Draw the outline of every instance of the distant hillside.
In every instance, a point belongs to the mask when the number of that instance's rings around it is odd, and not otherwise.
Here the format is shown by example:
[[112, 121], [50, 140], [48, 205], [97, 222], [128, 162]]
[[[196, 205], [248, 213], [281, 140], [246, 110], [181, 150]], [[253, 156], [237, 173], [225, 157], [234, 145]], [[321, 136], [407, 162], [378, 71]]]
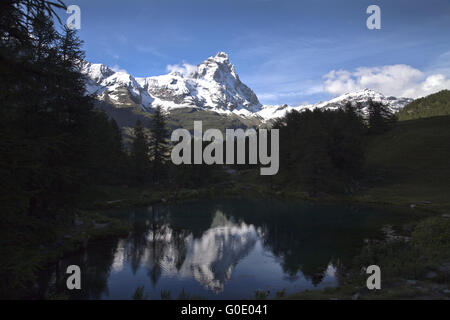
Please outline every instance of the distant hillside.
[[405, 108], [398, 113], [398, 116], [400, 121], [417, 119], [421, 118], [425, 118], [437, 116], [450, 115], [450, 90], [443, 90], [441, 91], [423, 98], [418, 99], [409, 104], [405, 106]]
[[450, 116], [441, 116], [407, 121], [401, 121], [392, 129], [381, 135], [373, 136], [367, 145], [366, 164], [366, 171], [370, 177], [374, 178], [373, 187], [365, 191], [365, 198], [374, 200], [381, 199], [394, 203], [407, 204], [429, 201], [433, 203], [429, 208], [436, 207], [450, 209], [450, 167], [448, 161], [450, 157]]

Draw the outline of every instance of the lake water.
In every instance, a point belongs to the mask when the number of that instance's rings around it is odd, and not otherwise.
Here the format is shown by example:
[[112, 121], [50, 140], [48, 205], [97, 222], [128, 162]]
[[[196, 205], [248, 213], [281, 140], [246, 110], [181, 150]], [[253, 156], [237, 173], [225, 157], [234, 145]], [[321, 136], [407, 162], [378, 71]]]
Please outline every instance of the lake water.
[[383, 237], [382, 227], [386, 225], [397, 225], [404, 221], [403, 215], [386, 209], [336, 205], [324, 205], [278, 200], [246, 200], [224, 199], [198, 201], [176, 204], [150, 206], [146, 208], [109, 210], [108, 214], [132, 222], [133, 229], [129, 236], [121, 239], [100, 241], [90, 244], [87, 249], [63, 259], [56, 265], [42, 273], [38, 283], [40, 295], [65, 287], [65, 270], [69, 264], [80, 265], [82, 274], [82, 290], [65, 291], [69, 298], [80, 299], [131, 299], [137, 287], [142, 286], [149, 299], [161, 299], [161, 291], [168, 292], [175, 300], [182, 290], [190, 296], [202, 297], [210, 299], [252, 299], [256, 290], [269, 291], [272, 298], [280, 290], [290, 293], [336, 286], [338, 266], [346, 263], [360, 251], [365, 239]]

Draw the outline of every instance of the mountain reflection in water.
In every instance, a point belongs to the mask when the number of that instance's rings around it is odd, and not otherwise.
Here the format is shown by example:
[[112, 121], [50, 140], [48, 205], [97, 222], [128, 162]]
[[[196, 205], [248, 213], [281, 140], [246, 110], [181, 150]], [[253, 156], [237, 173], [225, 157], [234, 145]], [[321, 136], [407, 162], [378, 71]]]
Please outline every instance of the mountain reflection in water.
[[[116, 240], [110, 239], [90, 244], [84, 251], [61, 260], [58, 264], [42, 273], [37, 286], [37, 296], [44, 297], [60, 291], [75, 299], [130, 299], [138, 286], [145, 286], [145, 291], [151, 299], [161, 299], [161, 291], [169, 291], [175, 299], [182, 289], [189, 294], [208, 298], [223, 299], [235, 299], [252, 298], [256, 290], [270, 290], [271, 296], [284, 289], [288, 293], [337, 285], [339, 269], [360, 250], [364, 239], [379, 236], [381, 226], [388, 223], [395, 224], [394, 217], [400, 216], [367, 208], [344, 206], [310, 204], [286, 201], [264, 200], [205, 200], [180, 204], [160, 205], [137, 209], [120, 209], [108, 211], [110, 215], [127, 220], [134, 226], [128, 237]], [[79, 265], [82, 271], [82, 290], [68, 292], [65, 288], [65, 270], [69, 264]]]
[[[221, 211], [216, 211], [211, 227], [198, 239], [194, 238], [193, 233], [176, 232], [167, 224], [153, 225], [149, 222], [150, 227], [146, 234], [144, 243], [139, 243], [140, 248], [138, 260], [140, 261], [139, 266], [153, 271], [157, 269], [156, 273], [167, 276], [178, 276], [184, 278], [192, 277], [205, 287], [215, 292], [221, 292], [224, 288], [225, 281], [230, 279], [235, 265], [253, 249], [260, 235], [253, 225], [248, 225], [243, 222], [239, 224], [229, 221]], [[111, 272], [121, 272], [128, 257], [132, 257], [136, 253], [134, 246], [136, 242], [120, 240], [115, 253]]]

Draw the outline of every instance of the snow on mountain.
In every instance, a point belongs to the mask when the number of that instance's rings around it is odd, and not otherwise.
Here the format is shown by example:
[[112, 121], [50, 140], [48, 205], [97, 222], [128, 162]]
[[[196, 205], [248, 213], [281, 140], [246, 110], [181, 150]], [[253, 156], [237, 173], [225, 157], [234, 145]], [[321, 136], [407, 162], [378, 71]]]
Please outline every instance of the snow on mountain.
[[406, 98], [387, 97], [380, 93], [370, 89], [366, 89], [355, 92], [345, 94], [327, 101], [312, 104], [296, 106], [280, 105], [261, 105], [255, 93], [240, 80], [226, 53], [220, 52], [215, 56], [209, 58], [197, 66], [182, 72], [176, 69], [168, 74], [143, 78], [135, 78], [124, 71], [115, 71], [102, 64], [94, 64], [86, 62], [83, 67], [82, 72], [87, 75], [86, 91], [90, 94], [94, 94], [98, 99], [106, 101], [119, 108], [123, 106], [137, 105], [147, 112], [159, 105], [167, 112], [179, 108], [196, 108], [215, 112], [226, 115], [234, 114], [244, 118], [252, 118], [262, 122], [281, 117], [293, 110], [301, 111], [322, 108], [334, 110], [343, 107], [348, 101], [355, 105], [359, 103], [362, 107], [361, 112], [366, 116], [369, 99], [388, 105], [393, 112], [397, 112], [414, 100]]
[[83, 66], [82, 71], [87, 77], [86, 90], [88, 94], [93, 94], [101, 100], [109, 100], [117, 106], [123, 104], [136, 103], [141, 105], [144, 109], [150, 106], [154, 99], [144, 90], [142, 88], [135, 78], [125, 72], [120, 71], [116, 72], [102, 64], [94, 64], [87, 62]]
[[362, 90], [345, 94], [327, 101], [320, 102], [315, 104], [302, 105], [293, 107], [287, 105], [263, 106], [257, 114], [265, 120], [267, 120], [282, 117], [288, 112], [295, 110], [300, 112], [305, 110], [324, 109], [335, 110], [343, 107], [346, 103], [350, 102], [354, 105], [361, 104], [361, 111], [363, 115], [368, 115], [368, 103], [370, 99], [375, 102], [380, 102], [388, 106], [392, 112], [399, 112], [407, 104], [413, 101], [413, 99], [407, 98], [386, 97], [380, 93], [370, 89], [364, 89]]
[[338, 97], [325, 102], [316, 103], [315, 107], [321, 108], [325, 107], [329, 109], [333, 109], [340, 108], [348, 102], [355, 104], [357, 103], [361, 103], [363, 108], [362, 109], [364, 114], [368, 113], [367, 112], [367, 108], [369, 99], [375, 102], [380, 102], [388, 106], [392, 112], [397, 112], [401, 110], [405, 105], [413, 101], [413, 99], [405, 98], [387, 97], [380, 93], [367, 88], [362, 90], [350, 93], [347, 93]]
[[286, 115], [286, 113], [290, 112], [294, 110], [300, 111], [302, 106], [295, 107], [289, 106], [286, 104], [282, 105], [263, 105], [260, 111], [256, 113], [259, 116], [263, 119], [265, 120], [269, 120], [273, 119], [280, 118]]
[[175, 108], [194, 107], [226, 114], [234, 113], [243, 116], [250, 116], [261, 109], [261, 105], [255, 93], [244, 84], [240, 80], [226, 53], [220, 52], [214, 57], [210, 57], [200, 64], [188, 74], [184, 74], [174, 71], [166, 75], [143, 78], [135, 78], [124, 72], [115, 72], [106, 66], [99, 64], [86, 63], [82, 71], [88, 76], [88, 82], [86, 86], [87, 92], [94, 95], [103, 100], [109, 99], [115, 104], [128, 104], [131, 100], [145, 109], [160, 106], [167, 111]]

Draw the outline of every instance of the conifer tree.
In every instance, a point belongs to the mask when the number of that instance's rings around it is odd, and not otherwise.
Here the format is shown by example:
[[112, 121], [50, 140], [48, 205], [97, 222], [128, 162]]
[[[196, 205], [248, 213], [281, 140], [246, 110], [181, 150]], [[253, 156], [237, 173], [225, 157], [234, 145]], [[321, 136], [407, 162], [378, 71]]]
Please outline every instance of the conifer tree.
[[[11, 265], [7, 268], [0, 264], [0, 273], [10, 280], [0, 284], [0, 297], [7, 296], [17, 288], [24, 288], [26, 284], [32, 283], [34, 267], [27, 263], [34, 260], [29, 255], [41, 244], [48, 245], [59, 225], [69, 223], [92, 186], [117, 181], [120, 161], [115, 160], [116, 156], [126, 159], [121, 143], [120, 130], [105, 114], [94, 108], [94, 100], [85, 94], [85, 77], [79, 72], [84, 56], [76, 32], [66, 28], [62, 34], [56, 30], [54, 8], [66, 8], [59, 0], [8, 0], [0, 2], [0, 98], [0, 172], [2, 178], [0, 182], [0, 255], [10, 257]], [[42, 227], [30, 228], [35, 223]]]
[[149, 154], [149, 145], [147, 137], [144, 131], [144, 129], [140, 120], [138, 120], [134, 129], [134, 135], [132, 143], [131, 154], [134, 167], [135, 171], [135, 177], [138, 182], [143, 183], [148, 178], [149, 172], [150, 163]]
[[168, 131], [165, 117], [162, 111], [160, 106], [157, 106], [155, 112], [153, 116], [153, 120], [151, 128], [150, 145], [150, 157], [152, 161], [153, 177], [154, 182], [160, 182], [162, 178], [166, 175], [165, 164], [168, 159], [168, 152], [169, 148], [168, 143]]
[[368, 104], [368, 108], [369, 116], [368, 120], [369, 134], [376, 134], [384, 132], [396, 121], [396, 116], [390, 111], [388, 106], [383, 104], [380, 102], [376, 102], [369, 100]]
[[121, 130], [115, 119], [111, 118], [110, 122], [112, 133], [114, 150], [118, 153], [122, 153], [124, 148], [123, 143], [122, 135]]

